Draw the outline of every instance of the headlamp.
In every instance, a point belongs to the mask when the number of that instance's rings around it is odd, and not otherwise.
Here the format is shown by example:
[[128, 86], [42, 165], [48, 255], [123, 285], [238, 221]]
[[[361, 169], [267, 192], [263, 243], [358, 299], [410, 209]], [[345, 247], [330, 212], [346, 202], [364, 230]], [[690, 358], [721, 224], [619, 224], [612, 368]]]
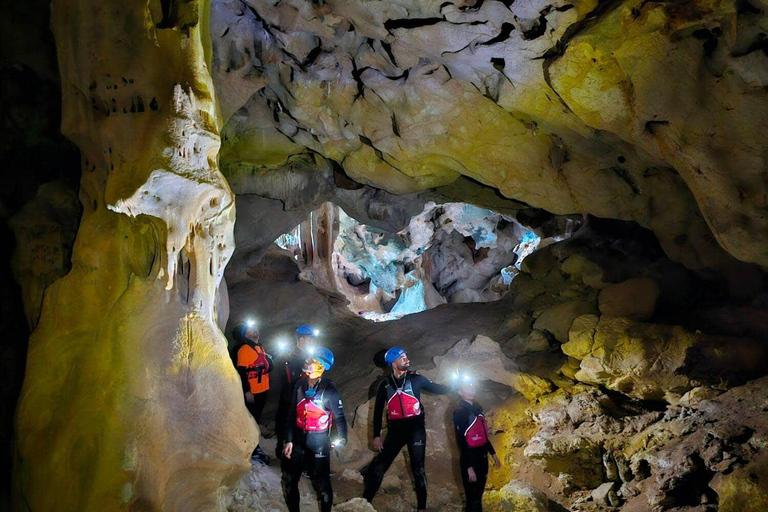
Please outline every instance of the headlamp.
[[248, 319], [247, 321], [246, 319], [246, 325], [248, 328], [252, 328], [256, 326], [256, 322], [252, 319]]
[[469, 383], [473, 381], [474, 379], [472, 374], [468, 372], [459, 372], [457, 369], [451, 376], [451, 380], [454, 382]]

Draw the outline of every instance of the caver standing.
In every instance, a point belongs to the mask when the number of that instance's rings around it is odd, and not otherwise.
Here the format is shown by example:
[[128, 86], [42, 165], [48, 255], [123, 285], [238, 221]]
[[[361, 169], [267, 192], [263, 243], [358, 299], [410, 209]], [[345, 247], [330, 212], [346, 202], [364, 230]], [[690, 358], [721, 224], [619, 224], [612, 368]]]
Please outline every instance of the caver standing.
[[496, 466], [500, 467], [500, 462], [490, 441], [487, 423], [481, 406], [475, 401], [476, 387], [472, 379], [466, 375], [461, 377], [458, 390], [461, 399], [453, 415], [456, 438], [460, 454], [459, 463], [466, 499], [465, 512], [482, 512], [482, 500], [488, 473], [488, 454], [492, 457]]
[[[242, 383], [246, 407], [256, 422], [260, 422], [270, 386], [269, 375], [273, 368], [272, 358], [260, 343], [260, 332], [251, 321], [236, 327], [233, 332], [233, 337], [240, 345], [237, 352], [237, 368]], [[257, 445], [252, 454], [251, 459], [258, 462], [269, 463], [269, 457]]]
[[276, 454], [281, 455], [288, 425], [287, 420], [289, 413], [293, 390], [297, 382], [302, 376], [304, 364], [308, 354], [315, 345], [318, 331], [310, 325], [302, 324], [296, 329], [296, 343], [291, 352], [285, 355], [279, 363], [275, 376], [279, 386], [279, 398], [275, 421], [275, 428], [277, 437]]
[[[341, 396], [332, 381], [322, 375], [333, 366], [334, 357], [330, 350], [323, 348], [317, 348], [312, 356], [306, 359], [303, 370], [304, 376], [297, 381], [293, 391], [283, 454], [286, 460], [285, 491], [289, 512], [300, 512], [300, 503], [298, 485], [303, 471], [307, 470], [316, 485], [321, 505], [321, 512], [330, 512], [333, 502], [333, 493], [330, 476], [330, 448], [340, 448], [347, 442], [347, 429]], [[335, 425], [339, 437], [332, 444], [330, 436], [331, 429]]]
[[[373, 421], [374, 435], [373, 448], [380, 452], [370, 465], [365, 477], [364, 498], [371, 502], [380, 486], [386, 472], [403, 447], [407, 446], [411, 464], [417, 498], [417, 509], [422, 510], [426, 509], [427, 495], [427, 480], [424, 466], [426, 450], [426, 435], [425, 418], [420, 396], [422, 390], [435, 394], [445, 394], [450, 391], [450, 387], [434, 383], [425, 377], [409, 371], [410, 363], [405, 350], [399, 347], [392, 347], [385, 355], [386, 364], [392, 368], [393, 372], [381, 381], [377, 389]], [[381, 440], [382, 416], [386, 404], [388, 427], [386, 438]]]

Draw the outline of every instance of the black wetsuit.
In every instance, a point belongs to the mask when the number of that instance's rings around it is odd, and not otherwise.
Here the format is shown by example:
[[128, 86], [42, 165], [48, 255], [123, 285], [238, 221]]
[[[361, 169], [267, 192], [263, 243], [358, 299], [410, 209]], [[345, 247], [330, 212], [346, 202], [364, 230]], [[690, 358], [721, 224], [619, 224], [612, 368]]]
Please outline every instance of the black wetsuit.
[[[293, 393], [288, 416], [285, 443], [293, 442], [291, 458], [286, 461], [285, 488], [287, 505], [290, 512], [300, 512], [298, 485], [303, 471], [307, 469], [313, 480], [321, 502], [321, 512], [330, 512], [333, 504], [333, 493], [330, 477], [330, 454], [331, 448], [330, 429], [320, 432], [306, 432], [296, 425], [296, 405], [312, 393], [307, 393], [309, 386], [307, 378], [303, 376], [296, 384]], [[333, 382], [326, 378], [321, 378], [314, 387], [312, 396], [321, 397], [321, 402], [324, 410], [330, 413], [332, 425], [335, 425], [339, 438], [346, 444], [348, 434], [341, 397]]]
[[[482, 498], [488, 474], [488, 454], [494, 455], [495, 451], [489, 439], [483, 446], [473, 448], [468, 446], [464, 435], [477, 415], [482, 413], [482, 407], [475, 402], [471, 404], [461, 399], [453, 415], [453, 421], [455, 428], [455, 433], [460, 455], [460, 467], [463, 485], [465, 490], [466, 500], [465, 512], [482, 512]], [[472, 467], [476, 475], [476, 482], [469, 482], [468, 469]]]
[[293, 351], [286, 355], [284, 359], [277, 365], [276, 370], [272, 375], [279, 389], [279, 398], [275, 421], [275, 429], [277, 438], [276, 454], [280, 456], [286, 435], [288, 415], [292, 398], [292, 393], [297, 382], [302, 377], [304, 362], [307, 355], [296, 347]]
[[[386, 472], [403, 447], [407, 445], [417, 498], [418, 509], [425, 509], [427, 500], [427, 480], [424, 467], [426, 443], [425, 417], [422, 406], [419, 416], [396, 420], [388, 419], [388, 428], [381, 453], [376, 456], [370, 465], [365, 476], [364, 498], [370, 502], [378, 490]], [[450, 387], [434, 383], [427, 378], [409, 371], [396, 380], [392, 373], [381, 381], [377, 389], [373, 421], [374, 437], [381, 437], [382, 421], [382, 414], [388, 399], [388, 388], [404, 388], [406, 376], [410, 381], [413, 394], [420, 401], [421, 390], [436, 394], [445, 394], [451, 391]]]

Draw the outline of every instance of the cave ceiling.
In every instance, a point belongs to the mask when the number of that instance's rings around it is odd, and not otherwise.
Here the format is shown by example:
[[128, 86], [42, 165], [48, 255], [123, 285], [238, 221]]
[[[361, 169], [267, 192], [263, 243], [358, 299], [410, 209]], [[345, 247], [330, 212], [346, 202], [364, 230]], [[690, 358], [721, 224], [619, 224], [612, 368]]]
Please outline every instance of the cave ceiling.
[[401, 195], [454, 184], [465, 177], [481, 183], [506, 197], [557, 214], [590, 213], [597, 216], [635, 221], [653, 230], [669, 256], [693, 269], [726, 267], [736, 259], [768, 266], [765, 168], [768, 66], [763, 35], [768, 25], [764, 2], [700, 1], [674, 2], [623, 1], [369, 1], [353, 0], [319, 2], [214, 0], [211, 13], [212, 74], [223, 122], [221, 169], [230, 182], [241, 182], [253, 173], [282, 168], [292, 158], [309, 152], [316, 160], [329, 160], [355, 181]]

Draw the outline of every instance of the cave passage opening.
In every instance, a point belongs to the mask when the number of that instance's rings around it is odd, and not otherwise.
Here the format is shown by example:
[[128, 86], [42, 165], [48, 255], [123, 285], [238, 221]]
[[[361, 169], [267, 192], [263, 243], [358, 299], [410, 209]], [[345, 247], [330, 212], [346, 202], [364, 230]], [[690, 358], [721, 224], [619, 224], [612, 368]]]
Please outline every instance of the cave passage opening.
[[541, 246], [567, 238], [572, 230], [544, 239], [512, 217], [466, 203], [452, 202], [441, 204], [430, 202], [400, 231], [391, 232], [355, 219], [334, 203], [328, 202], [309, 214], [306, 220], [275, 240], [275, 246], [289, 254], [300, 268], [300, 278], [319, 288], [339, 293], [347, 300], [347, 306], [351, 312], [367, 320], [378, 322], [394, 320], [448, 303], [489, 302], [503, 298], [509, 290], [509, 285], [520, 271], [523, 260]]

